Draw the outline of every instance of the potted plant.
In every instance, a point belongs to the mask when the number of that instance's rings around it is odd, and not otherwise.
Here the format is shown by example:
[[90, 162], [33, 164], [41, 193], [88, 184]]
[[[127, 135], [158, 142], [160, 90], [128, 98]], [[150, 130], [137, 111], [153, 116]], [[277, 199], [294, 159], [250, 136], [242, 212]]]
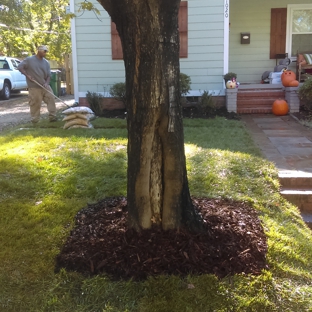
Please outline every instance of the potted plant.
[[226, 83], [230, 80], [231, 82], [234, 77], [236, 81], [237, 75], [238, 74], [231, 72], [226, 73], [223, 77], [226, 85]]

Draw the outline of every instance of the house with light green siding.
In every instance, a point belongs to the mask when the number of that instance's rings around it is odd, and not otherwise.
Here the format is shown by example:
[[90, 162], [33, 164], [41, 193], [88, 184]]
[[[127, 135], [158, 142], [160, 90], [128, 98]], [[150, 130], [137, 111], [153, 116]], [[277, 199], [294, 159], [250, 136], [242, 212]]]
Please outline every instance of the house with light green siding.
[[[189, 0], [184, 2], [186, 6], [186, 40], [182, 40], [186, 53], [180, 59], [180, 71], [192, 77], [191, 94], [199, 94], [204, 90], [216, 96], [225, 94], [225, 87], [223, 75], [229, 71], [237, 73], [238, 81], [242, 84], [252, 83], [256, 84], [261, 82], [261, 76], [264, 71], [272, 70], [281, 57], [287, 53], [290, 58], [295, 61], [297, 50], [312, 50], [312, 7], [311, 0], [262, 0], [261, 2], [252, 0]], [[101, 93], [105, 96], [109, 96], [109, 89], [113, 84], [125, 81], [125, 75], [123, 61], [114, 56], [115, 50], [114, 31], [110, 17], [96, 0], [91, 1], [101, 13], [98, 17], [92, 12], [79, 12], [79, 4], [82, 0], [70, 0], [70, 11], [77, 16], [71, 20], [75, 100], [78, 101], [85, 97], [87, 91]], [[295, 68], [296, 62], [292, 62], [289, 68]]]
[[[235, 0], [230, 2], [229, 53], [229, 71], [237, 73], [239, 81], [245, 83], [260, 83], [263, 71], [273, 70], [279, 60], [275, 54], [289, 53], [288, 54], [292, 61], [289, 68], [296, 71], [296, 58], [297, 50], [304, 51], [312, 51], [312, 4], [311, 0], [263, 0], [259, 2], [252, 0]], [[250, 44], [241, 44], [241, 33], [250, 33]]]

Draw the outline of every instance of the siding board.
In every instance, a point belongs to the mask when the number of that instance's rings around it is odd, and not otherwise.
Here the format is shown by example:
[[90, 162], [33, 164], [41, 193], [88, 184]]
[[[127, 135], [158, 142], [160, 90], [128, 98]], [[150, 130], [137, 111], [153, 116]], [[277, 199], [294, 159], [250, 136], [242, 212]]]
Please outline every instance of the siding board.
[[[208, 1], [206, 0], [188, 0], [188, 35], [187, 39], [188, 43], [188, 51], [187, 58], [180, 59], [180, 71], [189, 75], [192, 81], [191, 90], [214, 90], [223, 89], [223, 56], [224, 46], [223, 33], [224, 31], [223, 0]], [[110, 18], [96, 0], [90, 0], [102, 12], [98, 19], [94, 16], [93, 12], [85, 12], [82, 16], [77, 11], [76, 24], [76, 30], [78, 69], [79, 83], [78, 92], [82, 93], [87, 91], [102, 92], [104, 85], [107, 88], [117, 82], [124, 81], [125, 77], [123, 60], [112, 60], [111, 43]], [[80, 0], [75, 0], [78, 9]]]

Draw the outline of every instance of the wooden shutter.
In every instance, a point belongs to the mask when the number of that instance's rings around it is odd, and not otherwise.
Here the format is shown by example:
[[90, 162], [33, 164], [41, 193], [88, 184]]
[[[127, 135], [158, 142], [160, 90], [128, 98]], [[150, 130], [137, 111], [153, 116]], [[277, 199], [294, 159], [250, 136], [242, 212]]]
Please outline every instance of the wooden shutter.
[[[180, 6], [178, 20], [179, 18], [179, 24], [180, 44], [180, 58], [186, 58], [188, 55], [188, 10], [187, 1], [181, 1]], [[123, 55], [121, 42], [115, 23], [111, 21], [111, 32], [112, 54], [112, 59], [115, 60], [119, 60], [123, 59]]]
[[188, 10], [187, 1], [181, 1], [180, 3], [179, 16], [178, 15], [179, 23], [179, 27], [180, 45], [180, 58], [187, 58], [188, 56]]
[[287, 51], [285, 51], [286, 43], [286, 33], [287, 13], [287, 9], [285, 8], [274, 8], [272, 9], [271, 10], [271, 21], [270, 44], [270, 59], [275, 59], [277, 54], [283, 54]]
[[115, 60], [122, 60], [123, 58], [123, 54], [121, 40], [119, 36], [118, 32], [116, 28], [116, 24], [115, 23], [111, 21], [111, 35], [112, 53], [112, 59]]

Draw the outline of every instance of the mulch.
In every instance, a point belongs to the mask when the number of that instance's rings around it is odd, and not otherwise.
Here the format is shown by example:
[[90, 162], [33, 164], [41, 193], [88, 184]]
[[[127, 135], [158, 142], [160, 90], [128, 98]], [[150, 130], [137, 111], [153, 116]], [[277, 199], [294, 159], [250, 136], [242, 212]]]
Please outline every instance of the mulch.
[[240, 120], [240, 116], [236, 113], [232, 112], [228, 112], [226, 108], [224, 107], [219, 107], [212, 111], [208, 111], [208, 112], [204, 110], [198, 105], [195, 104], [192, 106], [183, 107], [182, 110], [183, 118], [191, 118], [209, 119], [217, 117], [223, 117], [230, 120]]
[[105, 273], [114, 280], [126, 279], [143, 280], [150, 276], [156, 276], [161, 274], [170, 275], [186, 276], [190, 274], [214, 274], [220, 278], [239, 273], [260, 275], [261, 270], [268, 268], [266, 261], [267, 245], [267, 239], [257, 213], [254, 209], [245, 203], [223, 199], [200, 198], [192, 197], [194, 206], [202, 216], [204, 231], [197, 233], [191, 233], [186, 229], [163, 231], [158, 228], [137, 232], [127, 227], [127, 200], [124, 196], [104, 199], [95, 204], [90, 204], [77, 213], [75, 220], [75, 225], [56, 260], [56, 272], [63, 268], [72, 271], [76, 271], [86, 275], [91, 275]]
[[[198, 118], [205, 119], [214, 118], [218, 116], [221, 117], [225, 117], [226, 119], [230, 119], [239, 120], [240, 116], [237, 114], [233, 112], [227, 112], [227, 109], [224, 107], [217, 108], [216, 110], [209, 112], [205, 112], [195, 103], [195, 104], [190, 106], [184, 107], [182, 109], [182, 113], [184, 118]], [[103, 110], [100, 117], [111, 118], [125, 119], [127, 115], [125, 109], [117, 109], [115, 110]]]
[[296, 117], [299, 121], [307, 121], [311, 122], [312, 120], [312, 109], [311, 105], [301, 105], [300, 108], [299, 112], [293, 112], [292, 115]]

